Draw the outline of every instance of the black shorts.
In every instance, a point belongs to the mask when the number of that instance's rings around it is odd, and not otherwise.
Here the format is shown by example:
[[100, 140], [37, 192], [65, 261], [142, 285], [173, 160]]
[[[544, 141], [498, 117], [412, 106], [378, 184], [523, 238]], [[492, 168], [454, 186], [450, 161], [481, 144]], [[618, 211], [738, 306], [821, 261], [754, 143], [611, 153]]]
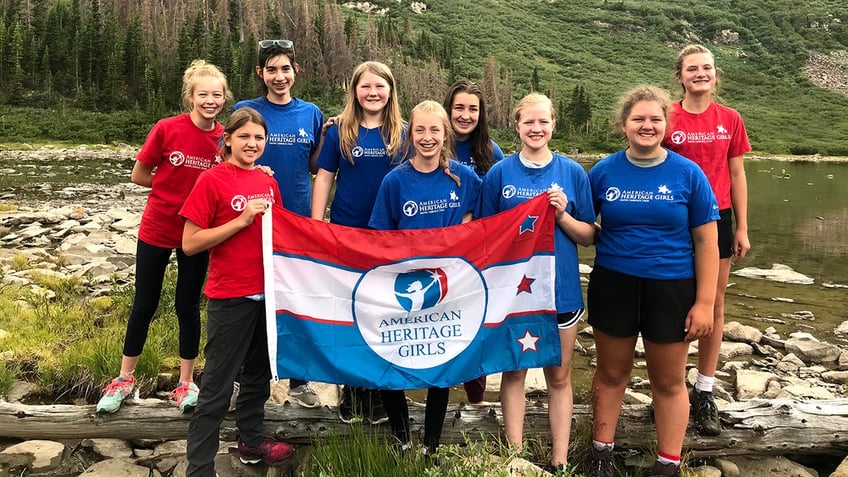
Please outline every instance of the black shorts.
[[580, 309], [569, 312], [563, 313], [558, 313], [557, 316], [558, 329], [563, 330], [568, 329], [576, 325], [584, 314], [584, 308], [580, 308]]
[[695, 302], [696, 292], [695, 279], [659, 280], [642, 278], [617, 272], [596, 265], [590, 275], [587, 295], [589, 324], [609, 335], [623, 338], [636, 336], [640, 332], [644, 339], [656, 343], [670, 343], [683, 341], [686, 334], [684, 330], [686, 316]]
[[724, 259], [732, 257], [734, 253], [733, 249], [734, 235], [732, 220], [732, 210], [728, 208], [720, 211], [720, 218], [717, 223], [718, 231], [718, 239], [719, 255], [720, 259]]

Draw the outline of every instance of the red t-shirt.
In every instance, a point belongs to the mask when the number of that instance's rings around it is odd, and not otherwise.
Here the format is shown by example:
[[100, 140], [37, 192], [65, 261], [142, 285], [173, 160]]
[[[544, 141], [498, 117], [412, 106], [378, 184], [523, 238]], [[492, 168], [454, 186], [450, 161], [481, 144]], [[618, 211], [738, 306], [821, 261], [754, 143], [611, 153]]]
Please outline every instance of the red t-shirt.
[[[281, 207], [280, 194], [277, 182], [274, 178], [256, 169], [246, 170], [226, 162], [201, 174], [178, 214], [203, 228], [211, 228], [227, 223], [240, 215], [249, 200], [263, 198], [273, 203], [275, 207]], [[251, 224], [210, 250], [210, 261], [205, 293], [209, 299], [223, 299], [241, 297], [264, 293], [261, 229], [261, 216], [256, 216]]]
[[671, 104], [669, 115], [670, 119], [663, 145], [697, 163], [707, 176], [717, 200], [720, 210], [731, 208], [729, 159], [749, 152], [751, 148], [744, 123], [738, 112], [731, 108], [714, 102], [703, 113], [695, 114], [685, 111], [678, 101]]
[[137, 156], [137, 160], [148, 167], [155, 168], [152, 185], [142, 217], [139, 232], [139, 238], [146, 243], [163, 248], [180, 248], [184, 223], [178, 213], [199, 175], [221, 161], [219, 143], [224, 127], [217, 122], [211, 131], [200, 130], [193, 122], [187, 113], [160, 120], [153, 126]]

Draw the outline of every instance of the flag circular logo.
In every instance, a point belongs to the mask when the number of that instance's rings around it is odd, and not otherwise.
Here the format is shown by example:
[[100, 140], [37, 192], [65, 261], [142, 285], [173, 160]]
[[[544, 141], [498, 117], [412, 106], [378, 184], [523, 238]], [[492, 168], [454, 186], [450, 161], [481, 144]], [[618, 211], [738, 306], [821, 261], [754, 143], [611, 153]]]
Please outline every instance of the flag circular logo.
[[382, 358], [396, 365], [413, 369], [425, 369], [443, 365], [461, 353], [474, 341], [485, 319], [487, 293], [482, 273], [461, 257], [439, 257], [435, 258], [416, 258], [380, 266], [370, 270], [361, 277], [354, 290], [353, 312], [355, 325], [369, 347]]

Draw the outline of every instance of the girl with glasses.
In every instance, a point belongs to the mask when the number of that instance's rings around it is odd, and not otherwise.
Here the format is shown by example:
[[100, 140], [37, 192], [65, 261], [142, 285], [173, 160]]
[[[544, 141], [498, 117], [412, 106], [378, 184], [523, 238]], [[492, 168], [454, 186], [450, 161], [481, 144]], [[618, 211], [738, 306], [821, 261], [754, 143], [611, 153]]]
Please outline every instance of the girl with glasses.
[[[265, 151], [256, 164], [271, 167], [280, 188], [283, 207], [302, 216], [309, 216], [311, 209], [311, 175], [317, 171], [316, 161], [320, 144], [324, 116], [316, 105], [293, 96], [292, 91], [300, 68], [295, 59], [294, 44], [289, 40], [261, 40], [259, 44], [258, 64], [254, 67], [264, 96], [235, 103], [234, 111], [242, 107], [251, 107], [260, 113], [266, 121], [269, 130]], [[318, 407], [321, 401], [306, 380], [290, 379], [288, 396], [296, 403], [305, 407]]]

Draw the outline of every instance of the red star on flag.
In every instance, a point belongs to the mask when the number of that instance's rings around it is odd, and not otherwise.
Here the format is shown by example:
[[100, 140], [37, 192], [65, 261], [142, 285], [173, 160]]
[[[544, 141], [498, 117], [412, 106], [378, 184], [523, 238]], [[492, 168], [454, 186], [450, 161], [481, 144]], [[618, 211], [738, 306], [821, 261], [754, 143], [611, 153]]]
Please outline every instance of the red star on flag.
[[520, 284], [517, 286], [517, 290], [516, 295], [520, 294], [521, 292], [532, 293], [531, 287], [532, 283], [537, 279], [533, 278], [528, 278], [525, 274], [522, 279]]
[[522, 352], [525, 352], [529, 350], [537, 351], [537, 343], [540, 338], [531, 334], [527, 329], [524, 336], [515, 340], [522, 345]]

